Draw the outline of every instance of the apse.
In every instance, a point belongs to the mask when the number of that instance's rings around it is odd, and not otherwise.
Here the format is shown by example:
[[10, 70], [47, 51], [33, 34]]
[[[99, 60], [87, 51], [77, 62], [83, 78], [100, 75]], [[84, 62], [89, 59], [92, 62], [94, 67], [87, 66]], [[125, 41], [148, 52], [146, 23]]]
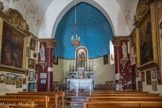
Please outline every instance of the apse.
[[[87, 3], [83, 2], [82, 2], [76, 5], [76, 15], [77, 25], [78, 35], [80, 38], [80, 46], [83, 46], [87, 48], [89, 52], [89, 58], [95, 58], [100, 57], [106, 55], [110, 53], [109, 46], [110, 45], [109, 43], [112, 38], [113, 34], [109, 21], [106, 18], [98, 9]], [[74, 32], [75, 12], [75, 7], [73, 7], [67, 11], [60, 21], [56, 30], [55, 37], [54, 35], [56, 42], [56, 46], [55, 46], [53, 51], [53, 55], [64, 59], [74, 59], [75, 53], [74, 55], [76, 47], [73, 47], [71, 43], [71, 38]]]

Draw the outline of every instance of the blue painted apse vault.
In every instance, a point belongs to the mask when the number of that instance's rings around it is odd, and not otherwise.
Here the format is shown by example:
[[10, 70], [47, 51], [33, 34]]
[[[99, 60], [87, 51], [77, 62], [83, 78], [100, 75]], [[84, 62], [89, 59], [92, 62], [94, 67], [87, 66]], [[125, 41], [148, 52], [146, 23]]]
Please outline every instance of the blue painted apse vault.
[[[80, 46], [84, 46], [88, 48], [90, 58], [95, 58], [109, 54], [110, 50], [109, 49], [109, 42], [112, 38], [113, 35], [111, 27], [108, 21], [104, 15], [97, 9], [91, 5], [83, 2], [79, 3], [76, 7], [77, 9], [77, 24], [78, 34], [80, 38]], [[58, 56], [59, 58], [70, 59], [74, 59], [74, 56], [76, 47], [72, 47], [71, 42], [71, 38], [74, 32], [75, 11], [75, 7], [72, 7], [63, 17], [60, 21], [56, 30], [55, 36], [56, 44], [53, 51], [54, 56]]]

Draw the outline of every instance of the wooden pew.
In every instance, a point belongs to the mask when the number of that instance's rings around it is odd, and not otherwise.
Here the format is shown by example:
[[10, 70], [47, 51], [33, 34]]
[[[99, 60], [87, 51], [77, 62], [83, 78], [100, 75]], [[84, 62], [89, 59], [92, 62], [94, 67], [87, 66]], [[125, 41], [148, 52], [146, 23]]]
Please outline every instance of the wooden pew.
[[133, 93], [139, 94], [143, 93], [141, 94], [147, 94], [149, 92], [145, 92], [135, 91], [92, 91], [92, 94], [119, 94], [123, 93], [124, 95], [124, 93], [131, 94], [135, 94]]
[[33, 100], [31, 99], [20, 99], [22, 100], [18, 99], [0, 99], [0, 104], [1, 102], [0, 107], [1, 108], [35, 108], [35, 104]]
[[20, 94], [42, 94], [40, 95], [44, 94], [50, 96], [48, 95], [53, 95], [58, 94], [58, 97], [61, 98], [62, 102], [61, 100], [62, 106], [62, 108], [66, 107], [66, 103], [65, 100], [66, 102], [65, 98], [64, 100], [65, 94], [64, 92], [17, 92]]
[[[53, 95], [38, 94], [26, 94], [12, 93], [8, 93], [7, 92], [6, 97], [10, 97], [11, 96], [17, 98], [28, 98], [35, 99], [35, 102], [40, 103], [38, 104], [46, 105], [46, 107], [50, 107], [53, 106], [51, 107], [55, 106], [57, 108], [60, 104], [58, 101], [58, 95], [57, 94]], [[42, 102], [44, 98], [44, 97], [48, 97], [45, 102]], [[1, 99], [1, 95], [0, 97]]]
[[50, 108], [51, 107], [52, 108], [54, 106], [50, 106], [48, 105], [49, 101], [49, 97], [47, 96], [40, 96], [26, 95], [3, 95], [5, 96], [0, 96], [0, 99], [19, 99], [21, 102], [21, 99], [32, 99], [35, 103], [36, 104], [40, 107], [42, 106], [44, 108]]
[[[56, 105], [56, 108], [60, 106], [61, 102], [62, 104], [62, 108], [64, 108], [64, 92], [20, 92], [18, 93], [6, 93], [6, 95], [33, 95], [33, 96], [37, 95], [40, 96], [38, 95], [45, 96], [49, 96], [49, 98], [51, 99], [55, 98], [55, 103], [54, 105]], [[61, 97], [61, 101], [59, 100], [58, 99], [59, 95]], [[50, 100], [49, 105], [50, 104], [52, 104], [54, 103]], [[56, 97], [57, 94], [57, 98], [54, 97]], [[66, 105], [65, 106], [66, 108]]]
[[111, 97], [87, 97], [87, 101], [89, 102], [102, 101], [162, 101], [162, 97], [125, 97], [117, 96], [113, 96]]
[[108, 101], [106, 102], [84, 102], [84, 108], [162, 108], [162, 101]]
[[131, 96], [142, 97], [147, 96], [148, 97], [152, 97], [159, 96], [159, 94], [129, 94], [123, 93], [125, 94], [90, 94], [90, 97], [98, 97], [103, 96], [101, 97], [106, 96]]

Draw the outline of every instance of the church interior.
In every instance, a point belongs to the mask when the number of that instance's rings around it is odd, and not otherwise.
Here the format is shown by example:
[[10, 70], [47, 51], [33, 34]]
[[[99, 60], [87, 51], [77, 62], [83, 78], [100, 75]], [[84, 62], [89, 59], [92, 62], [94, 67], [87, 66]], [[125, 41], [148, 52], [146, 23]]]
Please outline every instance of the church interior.
[[162, 108], [162, 0], [0, 0], [0, 108], [84, 108]]

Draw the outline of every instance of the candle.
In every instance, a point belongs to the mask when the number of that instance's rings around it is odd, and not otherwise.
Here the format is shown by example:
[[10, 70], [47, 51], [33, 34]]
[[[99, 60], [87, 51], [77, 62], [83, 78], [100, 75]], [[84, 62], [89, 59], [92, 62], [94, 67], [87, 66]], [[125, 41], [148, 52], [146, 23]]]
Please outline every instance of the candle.
[[76, 34], [76, 41], [78, 37]]
[[128, 54], [130, 54], [130, 42], [128, 40], [127, 44], [128, 48]]
[[73, 41], [74, 36], [72, 36], [71, 40]]
[[38, 40], [38, 48], [37, 46], [38, 50], [38, 54], [40, 51], [40, 42]]

